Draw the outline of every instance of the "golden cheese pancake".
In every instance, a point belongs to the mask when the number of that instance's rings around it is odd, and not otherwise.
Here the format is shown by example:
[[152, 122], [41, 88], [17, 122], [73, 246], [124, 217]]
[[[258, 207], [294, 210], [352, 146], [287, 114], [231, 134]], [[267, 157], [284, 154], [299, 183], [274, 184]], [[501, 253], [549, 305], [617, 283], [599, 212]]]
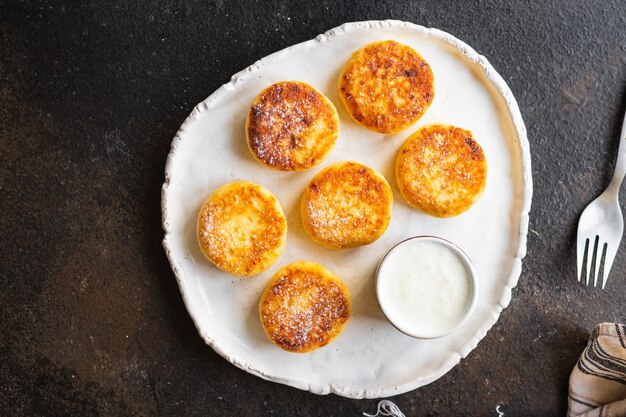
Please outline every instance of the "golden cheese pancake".
[[348, 289], [338, 277], [315, 262], [299, 261], [280, 269], [269, 282], [259, 303], [259, 314], [265, 332], [276, 345], [287, 351], [301, 353], [310, 352], [327, 344], [343, 330], [351, 315], [351, 303]]
[[393, 197], [389, 184], [382, 175], [363, 165], [353, 162], [341, 162], [325, 168], [313, 178], [303, 193], [301, 204], [301, 214], [304, 227], [314, 241], [330, 248], [351, 248], [371, 243], [380, 237], [386, 230], [390, 221]]
[[403, 131], [417, 121], [427, 110], [434, 98], [434, 80], [432, 71], [428, 63], [411, 47], [391, 40], [369, 43], [353, 53], [340, 75], [339, 84], [340, 97], [351, 117], [359, 124], [373, 131], [386, 134]]
[[287, 231], [287, 222], [279, 201], [270, 191], [257, 184], [242, 181], [226, 184], [220, 187], [206, 199], [199, 212], [197, 224], [197, 238], [201, 249], [205, 256], [220, 269], [239, 276], [253, 276], [270, 267], [281, 254], [285, 246]]
[[339, 134], [339, 118], [335, 107], [325, 96], [308, 84], [297, 81], [282, 81], [274, 84], [265, 89], [254, 99], [246, 121], [246, 135], [248, 147], [255, 159], [271, 168], [283, 171], [298, 171], [307, 169], [321, 162], [332, 149]]
[[399, 151], [396, 162], [396, 177], [400, 193], [410, 205], [430, 215], [438, 217], [447, 217], [459, 215], [471, 207], [484, 190], [487, 173], [487, 163], [481, 147], [468, 130], [448, 125], [432, 124], [421, 128], [406, 140]]

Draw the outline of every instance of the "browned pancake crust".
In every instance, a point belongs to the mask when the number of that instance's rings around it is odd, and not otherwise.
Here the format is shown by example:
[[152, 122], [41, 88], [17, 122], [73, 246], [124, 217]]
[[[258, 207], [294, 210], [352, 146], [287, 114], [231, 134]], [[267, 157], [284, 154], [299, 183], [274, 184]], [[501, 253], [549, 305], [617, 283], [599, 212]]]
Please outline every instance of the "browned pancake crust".
[[393, 198], [390, 186], [382, 175], [363, 165], [353, 162], [342, 162], [326, 168], [315, 176], [305, 190], [301, 202], [301, 214], [305, 230], [310, 234], [313, 240], [329, 248], [351, 248], [372, 243], [384, 233], [390, 222]]
[[271, 192], [257, 184], [246, 182], [236, 182], [221, 186], [204, 202], [198, 215], [197, 230], [197, 238], [201, 249], [205, 256], [218, 267], [223, 270], [239, 276], [250, 276], [258, 274], [273, 264], [281, 254], [285, 246], [287, 230], [287, 222], [279, 202]]
[[417, 121], [425, 112], [434, 99], [434, 80], [432, 71], [428, 63], [411, 47], [391, 40], [369, 43], [354, 53], [342, 71], [339, 82], [340, 96], [348, 112], [356, 122], [371, 130], [381, 133], [396, 133], [404, 130]]
[[433, 124], [423, 127], [407, 139], [399, 151], [396, 164], [396, 177], [401, 194], [410, 205], [433, 216], [440, 217], [448, 217], [458, 215], [470, 208], [482, 193], [485, 187], [487, 172], [487, 163], [481, 147], [468, 130], [448, 125]]
[[281, 348], [288, 351], [302, 353], [309, 352], [327, 344], [343, 330], [351, 315], [351, 303], [348, 289], [340, 279], [317, 263], [306, 261], [298, 261], [279, 270], [269, 282], [259, 304], [259, 313], [264, 330], [272, 341]]
[[297, 81], [284, 81], [272, 85], [261, 92], [254, 100], [248, 115], [246, 131], [248, 147], [255, 159], [271, 168], [283, 171], [297, 171], [309, 168], [321, 162], [333, 148], [339, 132], [339, 118], [334, 105], [323, 95], [310, 85]]

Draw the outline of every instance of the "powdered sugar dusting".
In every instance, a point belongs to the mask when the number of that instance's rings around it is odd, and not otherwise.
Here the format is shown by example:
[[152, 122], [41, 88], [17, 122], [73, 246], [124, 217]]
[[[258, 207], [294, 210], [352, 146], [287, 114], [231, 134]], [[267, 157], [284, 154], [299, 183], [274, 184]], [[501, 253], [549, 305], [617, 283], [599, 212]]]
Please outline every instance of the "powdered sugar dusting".
[[284, 81], [272, 85], [261, 92], [254, 101], [248, 116], [247, 138], [250, 149], [257, 159], [273, 168], [285, 171], [290, 171], [306, 169], [322, 161], [333, 147], [338, 135], [339, 124], [336, 110], [330, 101], [307, 83], [292, 81]]
[[318, 264], [311, 262], [300, 261], [287, 266], [278, 271], [266, 289], [260, 305], [261, 320], [268, 335], [277, 345], [286, 350], [296, 352], [305, 352], [324, 346], [340, 333], [349, 318], [351, 309], [347, 288], [339, 279]]

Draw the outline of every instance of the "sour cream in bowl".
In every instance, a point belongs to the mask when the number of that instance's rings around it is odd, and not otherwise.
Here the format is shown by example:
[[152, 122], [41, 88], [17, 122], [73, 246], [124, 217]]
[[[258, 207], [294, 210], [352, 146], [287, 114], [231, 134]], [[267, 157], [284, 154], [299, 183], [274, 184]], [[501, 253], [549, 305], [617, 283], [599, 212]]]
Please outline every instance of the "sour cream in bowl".
[[442, 337], [451, 333], [461, 325], [471, 314], [475, 306], [478, 292], [476, 273], [468, 256], [454, 244], [444, 239], [431, 236], [418, 236], [400, 242], [389, 251], [379, 264], [376, 276], [376, 292], [379, 305], [387, 319], [399, 330], [412, 337], [427, 339]]

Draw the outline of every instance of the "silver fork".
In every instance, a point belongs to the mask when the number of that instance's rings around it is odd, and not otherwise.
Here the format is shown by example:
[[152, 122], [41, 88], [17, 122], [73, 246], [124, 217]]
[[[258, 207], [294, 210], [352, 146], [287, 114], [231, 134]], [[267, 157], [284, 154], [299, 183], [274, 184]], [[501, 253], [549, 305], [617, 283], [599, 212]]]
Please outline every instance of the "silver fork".
[[[581, 215], [578, 226], [577, 243], [577, 258], [578, 280], [588, 285], [598, 286], [600, 281], [603, 290], [604, 289], [623, 234], [624, 224], [621, 210], [618, 199], [618, 193], [626, 172], [626, 118], [626, 114], [620, 136], [619, 148], [612, 180], [610, 184], [604, 192], [587, 206]], [[593, 281], [590, 280], [593, 274]]]

